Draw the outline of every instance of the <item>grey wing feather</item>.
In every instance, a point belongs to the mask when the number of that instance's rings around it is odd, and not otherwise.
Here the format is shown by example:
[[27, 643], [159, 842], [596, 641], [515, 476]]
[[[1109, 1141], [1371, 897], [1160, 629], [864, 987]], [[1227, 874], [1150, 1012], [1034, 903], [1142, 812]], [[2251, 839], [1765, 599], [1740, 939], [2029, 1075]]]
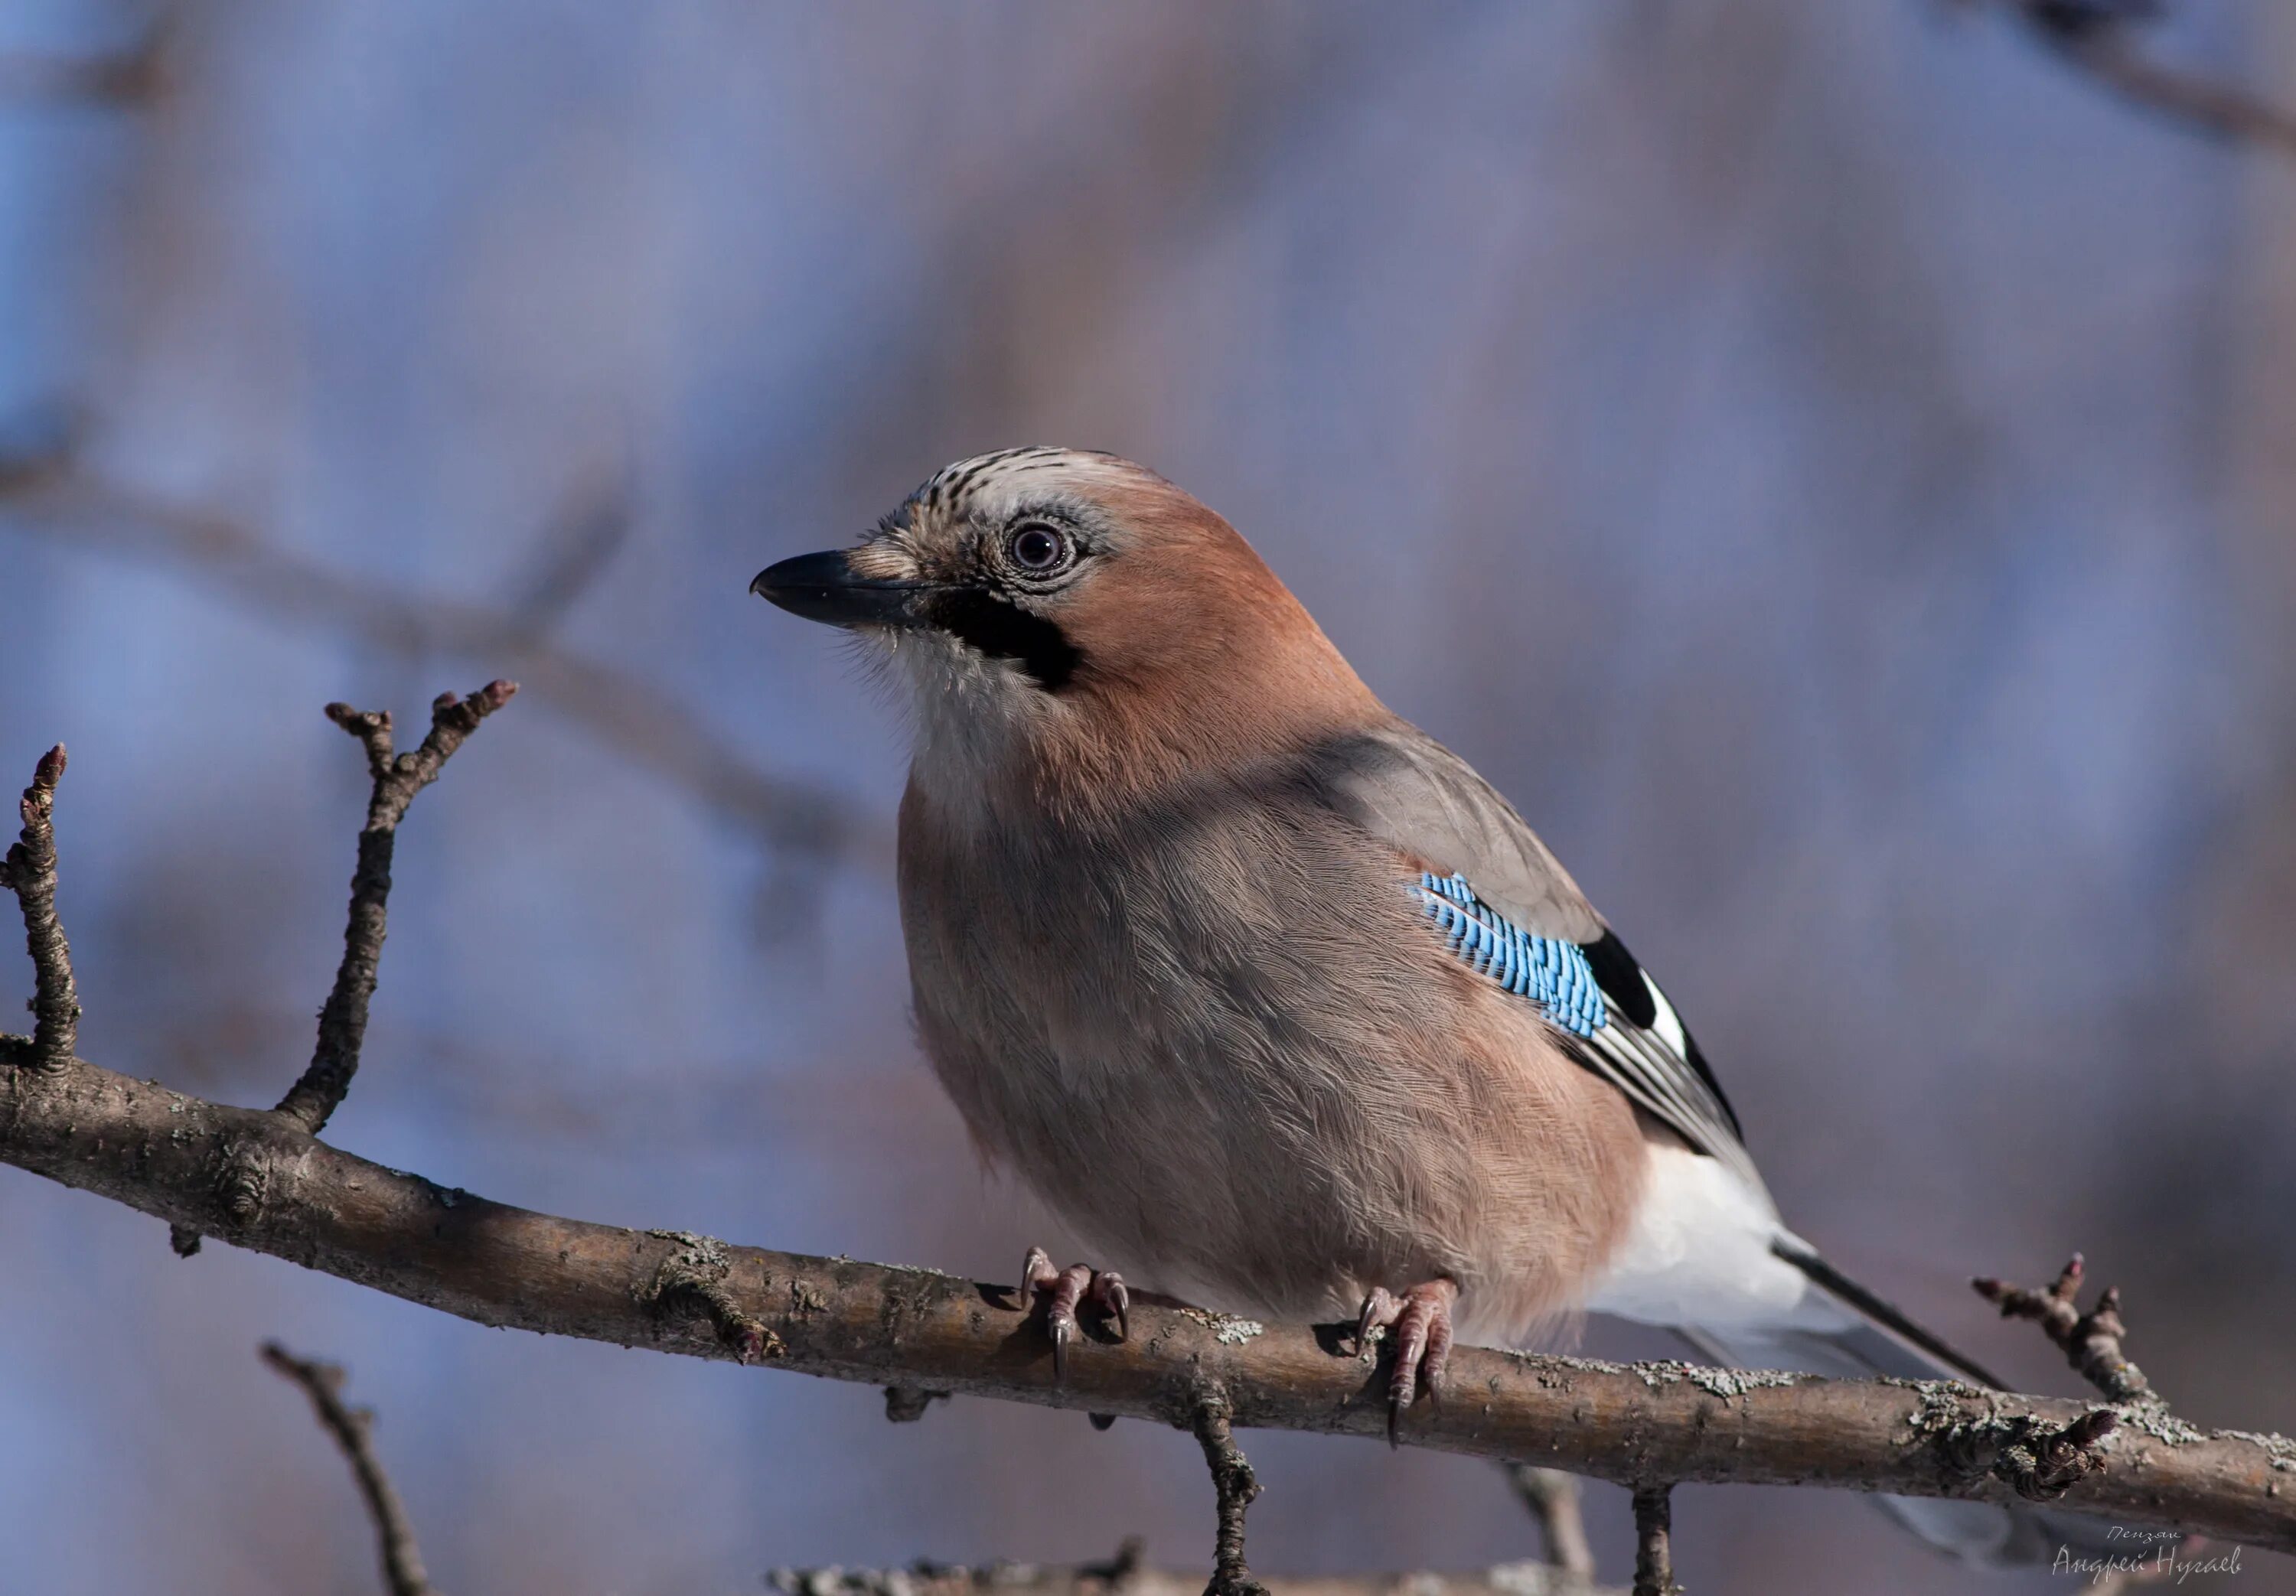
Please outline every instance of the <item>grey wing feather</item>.
[[1414, 727], [1400, 724], [1351, 737], [1316, 751], [1309, 777], [1324, 803], [1409, 857], [1465, 880], [1475, 896], [1525, 933], [1572, 944], [1585, 954], [1607, 999], [1607, 1021], [1587, 1035], [1558, 1031], [1568, 1052], [1695, 1148], [1724, 1161], [1760, 1191], [1763, 1183], [1741, 1139], [1735, 1117], [1663, 993], [1620, 942], [1557, 860], [1506, 800], [1462, 759]]
[[1599, 939], [1607, 928], [1564, 869], [1513, 807], [1463, 759], [1414, 727], [1398, 724], [1395, 728], [1352, 737], [1317, 751], [1316, 778], [1332, 806], [1374, 835], [1469, 880], [1478, 896], [1525, 930], [1585, 945]]

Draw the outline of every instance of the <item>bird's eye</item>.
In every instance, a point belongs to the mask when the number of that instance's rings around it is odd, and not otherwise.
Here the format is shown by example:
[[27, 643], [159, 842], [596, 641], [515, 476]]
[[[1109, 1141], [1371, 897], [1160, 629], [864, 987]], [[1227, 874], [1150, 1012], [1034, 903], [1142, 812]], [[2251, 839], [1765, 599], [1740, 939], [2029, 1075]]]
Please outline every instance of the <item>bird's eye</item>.
[[1031, 522], [1014, 530], [1007, 540], [1007, 552], [1013, 565], [1025, 571], [1042, 574], [1056, 569], [1069, 556], [1068, 542], [1059, 531], [1042, 523]]

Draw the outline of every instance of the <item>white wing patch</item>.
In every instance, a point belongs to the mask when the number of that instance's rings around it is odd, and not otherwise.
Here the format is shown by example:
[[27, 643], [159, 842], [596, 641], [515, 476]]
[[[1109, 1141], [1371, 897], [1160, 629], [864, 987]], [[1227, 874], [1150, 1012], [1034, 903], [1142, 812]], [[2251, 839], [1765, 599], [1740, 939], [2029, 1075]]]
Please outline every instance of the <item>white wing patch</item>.
[[1657, 1034], [1674, 1055], [1685, 1058], [1688, 1057], [1689, 1048], [1686, 1031], [1670, 1002], [1647, 972], [1643, 971], [1640, 978], [1652, 997], [1656, 1012], [1651, 1029]]

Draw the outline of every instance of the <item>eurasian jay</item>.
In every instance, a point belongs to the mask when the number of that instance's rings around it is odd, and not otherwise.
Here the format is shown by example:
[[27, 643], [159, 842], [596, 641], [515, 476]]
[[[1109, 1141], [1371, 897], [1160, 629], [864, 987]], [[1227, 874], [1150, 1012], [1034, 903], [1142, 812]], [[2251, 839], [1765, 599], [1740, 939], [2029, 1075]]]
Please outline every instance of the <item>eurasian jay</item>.
[[[1251, 547], [1218, 515], [1148, 470], [1103, 454], [1032, 446], [979, 456], [939, 471], [853, 549], [785, 559], [758, 576], [752, 589], [793, 614], [858, 631], [910, 692], [915, 749], [898, 823], [898, 893], [918, 1027], [931, 1063], [986, 1157], [1012, 1169], [1104, 1256], [1166, 1290], [1225, 1309], [1390, 1329], [1391, 1414], [1439, 1384], [1452, 1338], [1513, 1346], [1583, 1309], [1675, 1328], [1713, 1359], [1742, 1366], [1999, 1382], [1828, 1265], [1780, 1220], [1714, 1072], [1670, 1002], [1527, 824], [1465, 762], [1382, 706]], [[1973, 1502], [1892, 1500], [1891, 1510], [1932, 1543], [1985, 1561], [2046, 1557], [2068, 1526]], [[1123, 1278], [1030, 1253], [1025, 1272], [1063, 1360], [1082, 1308], [1124, 1321]]]

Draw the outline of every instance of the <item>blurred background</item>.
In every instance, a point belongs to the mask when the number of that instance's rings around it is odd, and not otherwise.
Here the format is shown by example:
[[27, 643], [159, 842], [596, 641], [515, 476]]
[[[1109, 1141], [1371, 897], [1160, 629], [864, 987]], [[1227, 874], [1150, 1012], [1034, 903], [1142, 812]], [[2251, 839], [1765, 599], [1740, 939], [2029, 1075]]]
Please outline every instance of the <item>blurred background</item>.
[[[501, 1199], [586, 1218], [1007, 1278], [1051, 1224], [979, 1169], [910, 1038], [888, 857], [903, 733], [829, 637], [744, 593], [770, 560], [849, 539], [947, 459], [1025, 441], [1112, 448], [1186, 485], [1250, 536], [1386, 700], [1473, 760], [1540, 828], [1692, 1018], [1791, 1219], [1843, 1263], [2031, 1388], [2076, 1388], [2037, 1332], [1994, 1322], [1966, 1275], [2046, 1279], [2074, 1247], [2127, 1292], [2133, 1356], [2201, 1424], [2296, 1428], [2296, 161], [2118, 99], [2004, 6], [1924, 0], [1561, 0], [1546, 4], [321, 4], [245, 0], [159, 15], [107, 0], [4, 0], [0, 17], [0, 788], [68, 742], [59, 829], [91, 1060], [226, 1101], [268, 1104], [296, 1075], [336, 959], [365, 774], [327, 700], [397, 710], [505, 675], [527, 684], [409, 817], [365, 1067], [330, 1140]], [[346, 1363], [447, 1592], [755, 1592], [772, 1566], [1103, 1557], [1136, 1532], [1160, 1563], [1207, 1562], [1210, 1490], [1185, 1436], [975, 1401], [894, 1428], [871, 1389], [484, 1330], [217, 1244], [179, 1262], [156, 1222], [0, 1167], [0, 1592], [372, 1591], [372, 1538], [333, 1448], [254, 1350], [265, 1337]], [[1475, 1567], [1534, 1552], [1533, 1527], [1488, 1465], [1333, 1439], [1256, 1435], [1252, 1562], [1263, 1573]], [[1971, 1589], [1850, 1495], [1692, 1487], [1677, 1495], [1678, 1569], [1702, 1592]], [[2296, 9], [2190, 0], [2142, 33], [2144, 51], [2296, 101]], [[1606, 1569], [1631, 1562], [1622, 1494], [1589, 1487]], [[2288, 1561], [2250, 1556], [2239, 1591], [2296, 1590]], [[1640, 1355], [1665, 1344], [1597, 1322], [1586, 1349]]]

